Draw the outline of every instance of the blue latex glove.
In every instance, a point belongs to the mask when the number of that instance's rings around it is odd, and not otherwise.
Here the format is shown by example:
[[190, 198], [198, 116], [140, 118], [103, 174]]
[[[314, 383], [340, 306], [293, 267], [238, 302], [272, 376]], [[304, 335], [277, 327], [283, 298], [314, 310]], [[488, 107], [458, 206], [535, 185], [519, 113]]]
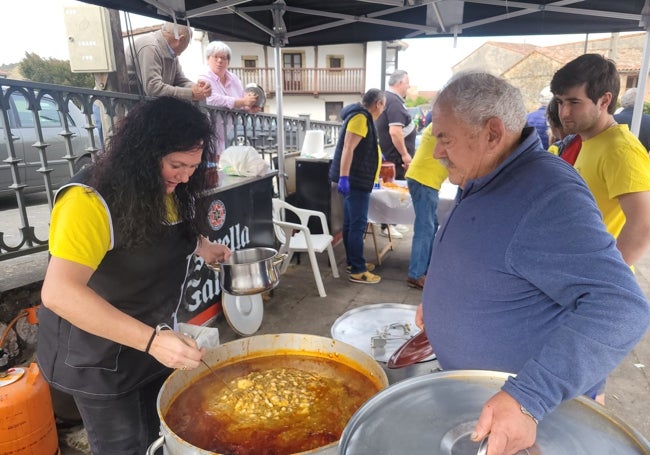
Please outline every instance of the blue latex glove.
[[344, 195], [344, 196], [349, 194], [350, 190], [349, 177], [347, 176], [340, 176], [338, 183], [337, 189], [340, 194]]

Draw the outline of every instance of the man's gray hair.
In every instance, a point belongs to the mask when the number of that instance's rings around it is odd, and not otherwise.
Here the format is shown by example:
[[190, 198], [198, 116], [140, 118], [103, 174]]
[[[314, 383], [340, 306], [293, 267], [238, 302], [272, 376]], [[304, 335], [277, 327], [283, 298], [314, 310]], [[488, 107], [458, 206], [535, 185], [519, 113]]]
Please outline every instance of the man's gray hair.
[[403, 81], [408, 74], [406, 71], [402, 70], [397, 70], [391, 74], [388, 81], [388, 85], [392, 87], [393, 86], [402, 81]]
[[634, 108], [637, 92], [637, 88], [629, 88], [621, 97], [621, 106], [624, 108]]
[[231, 49], [227, 44], [221, 41], [213, 41], [208, 44], [204, 53], [206, 60], [211, 56], [217, 54], [226, 54], [229, 62], [231, 59], [231, 53], [232, 55]]
[[162, 25], [161, 30], [165, 33], [169, 34], [172, 36], [176, 37], [175, 32], [175, 27], [177, 27], [179, 37], [181, 34], [186, 36], [188, 41], [192, 36], [192, 29], [184, 25], [178, 24], [171, 22], [167, 22]]
[[451, 109], [456, 118], [472, 126], [481, 127], [491, 118], [496, 117], [502, 120], [506, 129], [511, 132], [520, 132], [526, 124], [527, 111], [520, 91], [505, 80], [488, 73], [480, 72], [457, 73], [446, 85], [439, 94], [435, 102], [435, 106], [443, 105]]

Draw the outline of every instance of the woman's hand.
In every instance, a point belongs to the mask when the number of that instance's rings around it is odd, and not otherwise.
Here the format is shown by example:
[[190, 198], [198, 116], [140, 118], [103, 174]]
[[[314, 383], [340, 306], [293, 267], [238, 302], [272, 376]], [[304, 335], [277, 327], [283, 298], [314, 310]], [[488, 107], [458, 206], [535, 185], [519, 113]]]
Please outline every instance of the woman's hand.
[[162, 364], [168, 367], [182, 370], [193, 369], [199, 366], [201, 359], [205, 353], [205, 349], [199, 349], [196, 341], [192, 338], [183, 334], [169, 330], [160, 330], [154, 337], [148, 352], [151, 355]]
[[217, 242], [213, 242], [203, 236], [200, 236], [198, 245], [196, 250], [196, 254], [203, 258], [206, 263], [220, 263], [228, 259], [231, 255], [230, 249], [226, 246]]
[[250, 91], [245, 93], [245, 95], [243, 99], [243, 104], [245, 107], [252, 108], [255, 106], [258, 100], [258, 95], [254, 94], [254, 93]]

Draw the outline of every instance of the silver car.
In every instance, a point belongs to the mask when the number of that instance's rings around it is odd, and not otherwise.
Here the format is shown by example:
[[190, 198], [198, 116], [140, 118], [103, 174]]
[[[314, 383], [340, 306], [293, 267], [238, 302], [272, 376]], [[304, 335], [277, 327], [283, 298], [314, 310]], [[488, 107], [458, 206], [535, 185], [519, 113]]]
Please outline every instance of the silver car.
[[[22, 94], [14, 92], [8, 97], [9, 105], [6, 111], [11, 132], [14, 139], [14, 148], [18, 164], [19, 184], [24, 185], [27, 192], [40, 191], [45, 189], [44, 175], [36, 170], [42, 167], [39, 149], [33, 145], [38, 142], [33, 113], [28, 108], [28, 101]], [[68, 181], [71, 176], [68, 160], [63, 158], [67, 153], [64, 136], [60, 135], [64, 129], [55, 100], [46, 95], [40, 101], [41, 110], [38, 112], [44, 141], [48, 146], [46, 150], [48, 168], [53, 169], [50, 175], [52, 188], [57, 189]], [[69, 106], [68, 122], [69, 128], [72, 133], [71, 142], [76, 158], [72, 165], [74, 173], [91, 160], [91, 153], [87, 149], [90, 144], [88, 134], [84, 127], [87, 122], [85, 116], [75, 104], [70, 101]], [[0, 116], [0, 196], [14, 193], [11, 187], [14, 183], [8, 152], [6, 132], [4, 128], [4, 123]]]

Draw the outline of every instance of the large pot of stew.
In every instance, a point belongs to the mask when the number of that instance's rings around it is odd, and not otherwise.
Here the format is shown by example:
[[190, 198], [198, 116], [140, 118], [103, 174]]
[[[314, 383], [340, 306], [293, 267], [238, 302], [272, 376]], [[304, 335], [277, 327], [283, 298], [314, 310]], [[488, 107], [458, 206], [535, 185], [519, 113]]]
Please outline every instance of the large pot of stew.
[[303, 334], [273, 334], [253, 336], [229, 342], [209, 351], [203, 358], [213, 371], [203, 366], [190, 371], [175, 370], [165, 382], [158, 395], [157, 409], [161, 422], [161, 437], [149, 447], [148, 454], [154, 454], [161, 446], [165, 455], [194, 455], [223, 454], [252, 455], [265, 453], [284, 454], [337, 454], [340, 435], [351, 416], [370, 398], [388, 385], [386, 374], [373, 358], [351, 345], [329, 338]]
[[[475, 455], [483, 452], [479, 443], [473, 442], [470, 437], [485, 402], [501, 389], [509, 374], [500, 372], [472, 370], [455, 370], [430, 374], [406, 379], [376, 394], [361, 407], [349, 421], [340, 439], [340, 455], [412, 454], [445, 455]], [[620, 420], [609, 410], [589, 398], [579, 397], [564, 402], [538, 423], [536, 443], [533, 447], [519, 451], [516, 455], [650, 455], [650, 443], [638, 432]]]

